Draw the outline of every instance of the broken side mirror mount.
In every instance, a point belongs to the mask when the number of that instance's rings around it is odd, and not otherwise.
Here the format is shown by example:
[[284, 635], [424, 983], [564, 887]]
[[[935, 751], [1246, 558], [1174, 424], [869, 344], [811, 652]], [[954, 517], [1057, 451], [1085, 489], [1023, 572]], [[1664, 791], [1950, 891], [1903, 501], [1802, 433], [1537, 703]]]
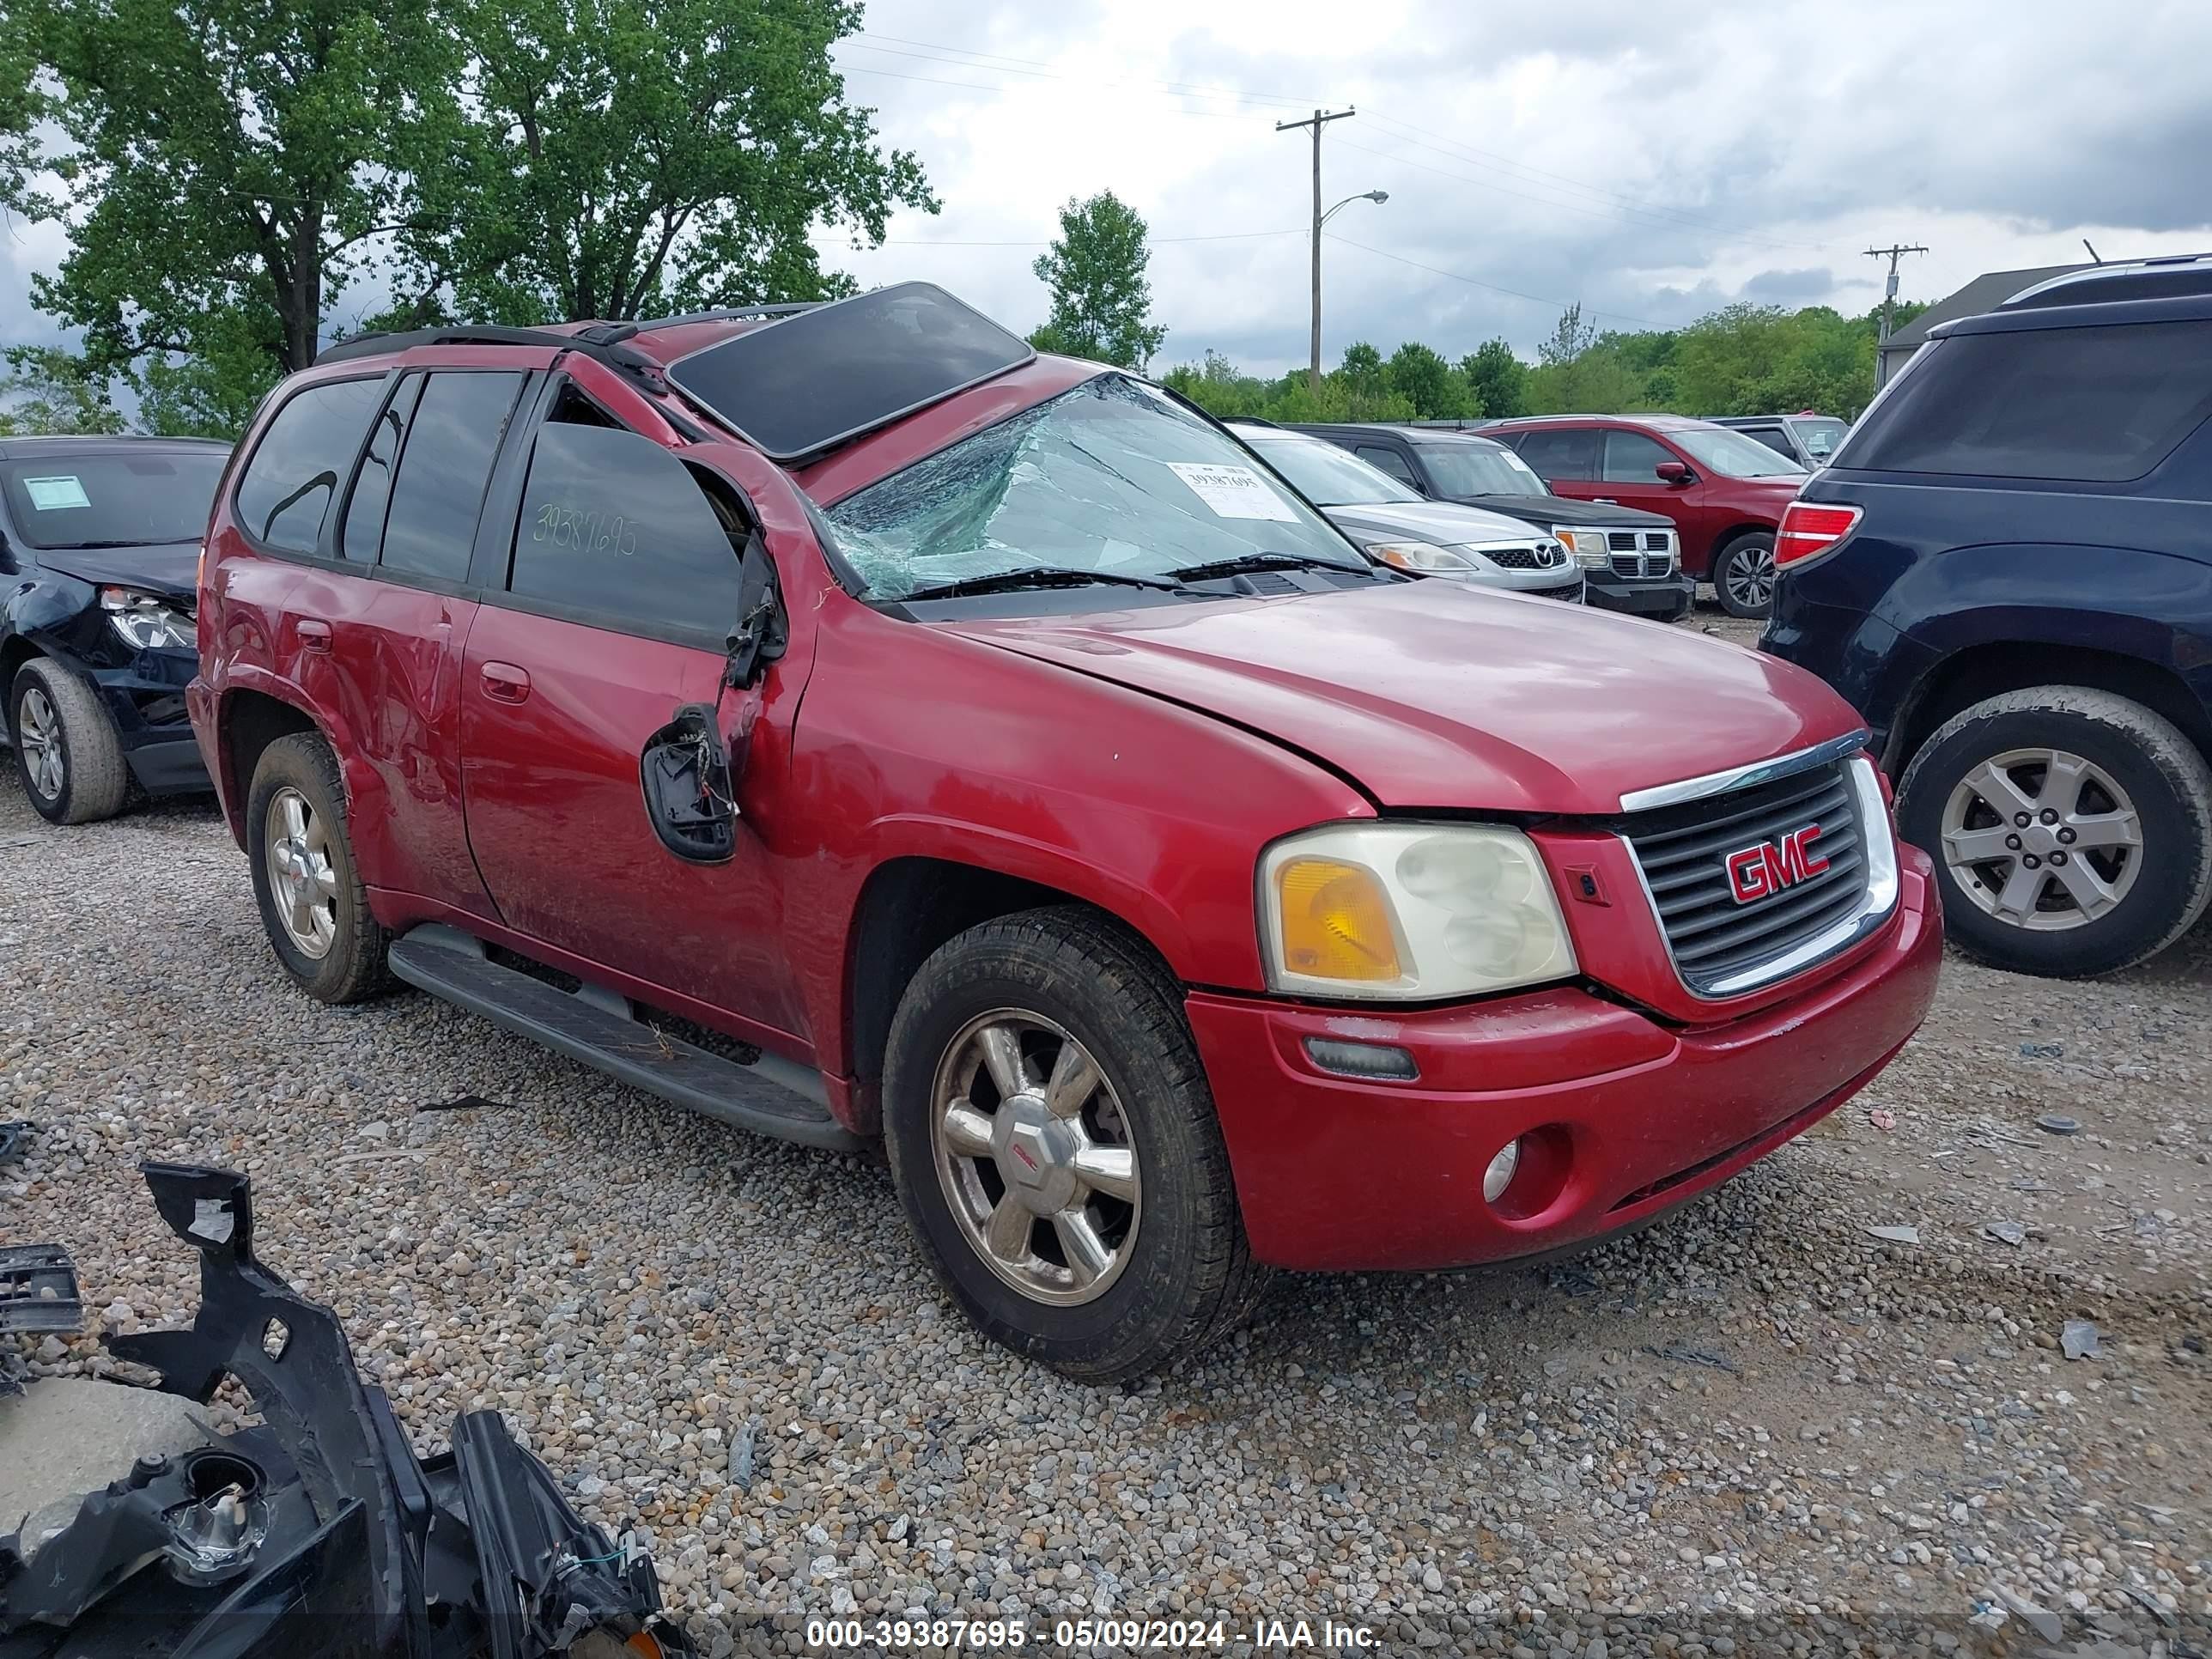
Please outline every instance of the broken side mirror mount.
[[730, 756], [716, 727], [714, 708], [706, 703], [680, 706], [672, 720], [651, 735], [641, 756], [641, 779], [647, 813], [659, 840], [674, 855], [696, 863], [720, 863], [734, 856], [738, 814]]

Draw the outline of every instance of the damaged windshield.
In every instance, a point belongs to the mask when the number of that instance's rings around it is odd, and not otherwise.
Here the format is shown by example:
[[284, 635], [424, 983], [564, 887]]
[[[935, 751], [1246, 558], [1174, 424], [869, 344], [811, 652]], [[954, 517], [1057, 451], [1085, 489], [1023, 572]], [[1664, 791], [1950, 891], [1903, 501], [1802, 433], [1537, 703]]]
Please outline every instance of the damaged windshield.
[[1104, 587], [1157, 585], [1178, 573], [1264, 555], [1360, 573], [1373, 567], [1235, 441], [1148, 385], [1106, 374], [971, 436], [840, 501], [825, 514], [866, 596], [896, 600], [946, 586], [1030, 572], [1097, 573]]

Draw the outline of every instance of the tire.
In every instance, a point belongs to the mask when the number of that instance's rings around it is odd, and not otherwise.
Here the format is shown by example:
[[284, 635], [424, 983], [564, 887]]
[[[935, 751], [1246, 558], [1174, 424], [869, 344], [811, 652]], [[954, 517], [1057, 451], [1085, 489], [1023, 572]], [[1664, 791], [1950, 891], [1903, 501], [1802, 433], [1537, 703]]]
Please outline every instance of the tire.
[[[348, 1004], [368, 999], [388, 988], [388, 933], [373, 917], [351, 850], [345, 819], [345, 794], [336, 760], [319, 735], [296, 733], [277, 738], [264, 750], [254, 770], [246, 811], [247, 848], [256, 896], [269, 939], [280, 961], [307, 994], [328, 1004]], [[297, 923], [303, 912], [323, 918], [310, 926]]]
[[1774, 536], [1769, 532], [1747, 532], [1731, 539], [1715, 558], [1711, 578], [1721, 605], [1730, 616], [1747, 619], [1765, 618], [1771, 611], [1775, 583]]
[[125, 804], [131, 780], [115, 726], [92, 685], [51, 659], [36, 658], [22, 663], [10, 686], [8, 709], [17, 772], [33, 810], [57, 824], [80, 824], [113, 817]]
[[[1103, 1383], [1141, 1374], [1209, 1343], [1243, 1321], [1264, 1286], [1264, 1271], [1252, 1261], [1210, 1092], [1175, 982], [1138, 939], [1093, 912], [1073, 907], [1035, 910], [983, 923], [947, 942], [926, 961], [903, 994], [888, 1039], [884, 1115], [889, 1163], [906, 1212], [945, 1287], [985, 1336], [1079, 1381]], [[995, 1133], [1017, 1121], [1040, 1136], [1078, 1125], [1093, 1152], [1130, 1148], [1135, 1176], [1129, 1205], [1098, 1189], [1075, 1200], [1098, 1242], [1114, 1244], [1114, 1267], [1084, 1284], [1058, 1210], [1050, 1220], [1016, 1209], [1011, 1148], [995, 1158], [960, 1154], [935, 1108], [948, 1093]], [[1053, 1112], [1044, 1100], [1048, 1070], [1069, 1040], [1088, 1053], [1101, 1079], [1073, 1118]], [[971, 1059], [985, 1032], [1028, 1024], [1017, 1057], [1034, 1097], [997, 1088], [991, 1066]], [[1011, 1216], [1021, 1264], [994, 1267], [975, 1213], [993, 1199]], [[1072, 1166], [1038, 1140], [1044, 1180], [1060, 1179]], [[975, 1068], [962, 1085], [963, 1058]], [[1048, 1208], [1058, 1196], [1031, 1194]]]
[[2163, 716], [2114, 693], [2049, 684], [1994, 696], [1962, 711], [1936, 731], [1913, 757], [1899, 789], [1899, 822], [1905, 838], [1932, 855], [1949, 936], [1972, 955], [2001, 968], [2057, 978], [2087, 977], [2126, 967], [2160, 951], [2194, 924], [2212, 896], [2212, 769], [2190, 739]]

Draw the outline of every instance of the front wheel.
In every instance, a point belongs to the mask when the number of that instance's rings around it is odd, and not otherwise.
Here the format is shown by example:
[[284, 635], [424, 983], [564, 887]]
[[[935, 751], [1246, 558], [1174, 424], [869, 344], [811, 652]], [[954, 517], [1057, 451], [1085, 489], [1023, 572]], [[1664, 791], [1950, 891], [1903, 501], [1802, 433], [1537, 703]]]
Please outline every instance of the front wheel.
[[1747, 618], [1765, 618], [1771, 611], [1776, 582], [1773, 535], [1766, 532], [1747, 532], [1729, 542], [1715, 560], [1711, 576], [1720, 604], [1731, 617]]
[[1261, 1278], [1250, 1258], [1213, 1105], [1174, 981], [1136, 939], [1095, 914], [1073, 908], [1036, 910], [982, 924], [946, 943], [921, 966], [901, 1000], [886, 1052], [884, 1124], [891, 1170], [907, 1213], [946, 1288], [985, 1335], [1079, 1380], [1105, 1382], [1152, 1370], [1231, 1328], [1250, 1307]]
[[2212, 772], [2192, 742], [2162, 716], [2123, 696], [2081, 687], [2042, 686], [1991, 697], [1954, 716], [1922, 746], [1899, 783], [1898, 809], [1902, 834], [1936, 859], [1948, 933], [1966, 950], [1999, 967], [2055, 977], [2091, 976], [2140, 962], [2171, 944], [2196, 921], [2212, 896]]
[[113, 817], [125, 804], [131, 779], [117, 730], [92, 686], [55, 661], [37, 657], [21, 665], [9, 690], [10, 725], [18, 773], [32, 805], [44, 818], [58, 824], [79, 824]]

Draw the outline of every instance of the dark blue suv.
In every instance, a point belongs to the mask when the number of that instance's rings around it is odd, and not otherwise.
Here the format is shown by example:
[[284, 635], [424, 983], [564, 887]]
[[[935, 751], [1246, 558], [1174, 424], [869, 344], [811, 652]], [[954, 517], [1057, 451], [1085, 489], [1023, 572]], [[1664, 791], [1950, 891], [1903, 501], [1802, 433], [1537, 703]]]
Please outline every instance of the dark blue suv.
[[2212, 887], [2212, 257], [2108, 266], [2040, 283], [1984, 315], [1945, 324], [1863, 415], [1826, 470], [1809, 479], [1778, 532], [1778, 589], [1765, 648], [1820, 674], [1864, 713], [1897, 790], [1901, 830], [1936, 858], [1950, 936], [1978, 957], [2023, 971], [2067, 976], [2102, 973], [2142, 959], [2172, 942], [2199, 916]]

